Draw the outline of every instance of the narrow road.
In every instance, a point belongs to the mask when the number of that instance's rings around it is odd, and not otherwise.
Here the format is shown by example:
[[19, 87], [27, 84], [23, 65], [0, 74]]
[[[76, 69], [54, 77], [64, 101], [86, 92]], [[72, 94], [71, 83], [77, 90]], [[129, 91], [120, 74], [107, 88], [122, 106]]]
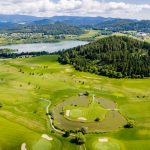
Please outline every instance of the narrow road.
[[[65, 132], [55, 128], [55, 126], [53, 124], [53, 120], [50, 114], [49, 113], [49, 108], [51, 104], [51, 101], [46, 99], [41, 99], [44, 100], [49, 103], [47, 107], [46, 108], [46, 112], [48, 115], [48, 119], [49, 117], [50, 124], [53, 130], [61, 134], [65, 134]], [[76, 135], [72, 133], [69, 135], [75, 137]]]

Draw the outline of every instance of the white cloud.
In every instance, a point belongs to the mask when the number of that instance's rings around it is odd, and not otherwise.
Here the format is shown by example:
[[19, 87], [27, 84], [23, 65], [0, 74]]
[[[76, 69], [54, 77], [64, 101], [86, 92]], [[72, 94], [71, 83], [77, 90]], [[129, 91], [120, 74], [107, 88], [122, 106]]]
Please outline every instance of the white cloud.
[[64, 15], [88, 16], [108, 16], [112, 17], [131, 18], [146, 19], [150, 19], [150, 16], [148, 15], [148, 11], [150, 14], [150, 4], [137, 4], [121, 2], [113, 2], [113, 0], [108, 2], [95, 0], [60, 0], [56, 2], [55, 2], [51, 0], [8, 0], [6, 1], [0, 1], [0, 13], [3, 14], [23, 14], [30, 15], [43, 16]]

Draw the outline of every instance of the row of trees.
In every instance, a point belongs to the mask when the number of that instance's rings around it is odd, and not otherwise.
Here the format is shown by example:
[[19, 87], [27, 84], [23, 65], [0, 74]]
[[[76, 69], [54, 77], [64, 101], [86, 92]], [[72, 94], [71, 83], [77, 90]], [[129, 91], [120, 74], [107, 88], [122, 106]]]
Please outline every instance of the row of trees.
[[145, 42], [141, 41], [131, 38], [123, 36], [110, 36], [83, 46], [78, 46], [78, 47], [61, 52], [58, 61], [63, 64], [70, 64], [74, 66], [77, 70], [81, 71], [85, 71], [115, 78], [121, 78], [125, 77], [138, 78], [149, 77], [150, 75], [150, 44]]
[[25, 57], [34, 56], [47, 55], [49, 55], [49, 53], [45, 51], [40, 51], [42, 52], [24, 52], [18, 53], [14, 53], [10, 52], [12, 53], [8, 52], [10, 53], [5, 52], [3, 53], [4, 52], [0, 53], [0, 58], [15, 58], [25, 56]]

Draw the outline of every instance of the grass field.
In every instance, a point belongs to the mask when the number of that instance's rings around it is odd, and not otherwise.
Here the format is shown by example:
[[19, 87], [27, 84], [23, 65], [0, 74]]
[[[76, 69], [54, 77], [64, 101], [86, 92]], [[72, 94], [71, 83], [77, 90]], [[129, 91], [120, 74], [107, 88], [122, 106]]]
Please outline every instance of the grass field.
[[99, 30], [87, 30], [86, 33], [79, 36], [79, 39], [83, 39], [94, 38], [96, 35], [97, 37], [97, 35], [99, 32]]
[[[22, 143], [26, 143], [27, 150], [43, 149], [44, 150], [50, 149], [55, 150], [70, 150], [70, 149], [74, 150], [83, 149], [86, 147], [87, 150], [109, 150], [117, 149], [130, 150], [150, 150], [150, 79], [111, 79], [106, 77], [98, 76], [93, 74], [75, 71], [70, 65], [59, 65], [57, 61], [57, 56], [38, 56], [40, 57], [23, 58], [4, 60], [0, 60], [0, 150], [20, 150]], [[122, 129], [112, 132], [97, 134], [85, 134], [86, 140], [85, 147], [78, 146], [69, 142], [70, 138], [65, 138], [57, 133], [51, 133], [52, 128], [51, 127], [48, 118], [45, 114], [48, 101], [51, 101], [50, 110], [61, 102], [79, 94], [87, 90], [90, 94], [94, 94], [99, 97], [115, 102], [122, 115], [135, 121], [135, 127], [131, 129]], [[53, 138], [52, 142], [42, 138], [42, 134], [46, 134]], [[104, 138], [108, 139], [107, 143], [100, 140]]]

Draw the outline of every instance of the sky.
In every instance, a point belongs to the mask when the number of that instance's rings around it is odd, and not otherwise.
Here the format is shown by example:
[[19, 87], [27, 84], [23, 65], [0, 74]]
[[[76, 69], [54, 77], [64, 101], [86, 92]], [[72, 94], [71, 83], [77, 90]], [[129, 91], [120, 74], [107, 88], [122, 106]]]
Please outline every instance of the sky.
[[18, 14], [29, 15], [46, 17], [55, 16], [60, 16], [64, 15], [69, 16], [97, 16], [121, 18], [148, 19], [150, 20], [150, 0], [0, 0], [0, 14]]

